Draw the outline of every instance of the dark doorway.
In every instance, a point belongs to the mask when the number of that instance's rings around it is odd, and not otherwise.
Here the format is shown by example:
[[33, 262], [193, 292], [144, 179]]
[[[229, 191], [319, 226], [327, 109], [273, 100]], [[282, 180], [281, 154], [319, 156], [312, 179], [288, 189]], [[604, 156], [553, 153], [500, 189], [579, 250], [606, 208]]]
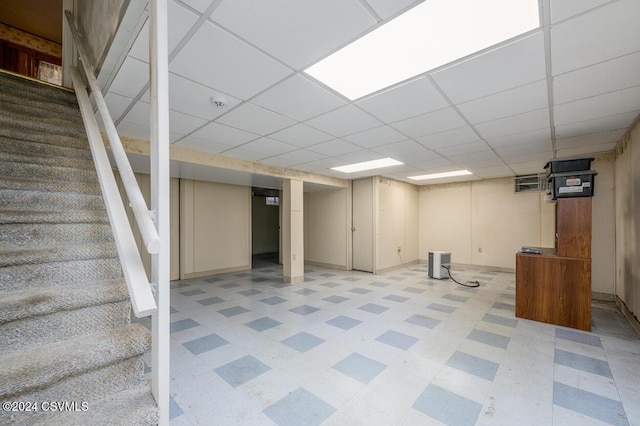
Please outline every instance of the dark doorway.
[[280, 239], [280, 209], [279, 205], [280, 197], [280, 191], [275, 189], [259, 188], [252, 188], [252, 267], [257, 268], [279, 264]]

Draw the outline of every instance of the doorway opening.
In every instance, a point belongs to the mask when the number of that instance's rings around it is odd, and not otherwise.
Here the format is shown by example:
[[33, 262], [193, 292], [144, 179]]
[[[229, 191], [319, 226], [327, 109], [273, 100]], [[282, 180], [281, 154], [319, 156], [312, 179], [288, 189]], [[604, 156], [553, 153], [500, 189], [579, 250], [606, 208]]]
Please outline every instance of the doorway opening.
[[258, 268], [280, 264], [280, 191], [276, 189], [261, 188], [253, 187], [252, 192], [252, 268]]

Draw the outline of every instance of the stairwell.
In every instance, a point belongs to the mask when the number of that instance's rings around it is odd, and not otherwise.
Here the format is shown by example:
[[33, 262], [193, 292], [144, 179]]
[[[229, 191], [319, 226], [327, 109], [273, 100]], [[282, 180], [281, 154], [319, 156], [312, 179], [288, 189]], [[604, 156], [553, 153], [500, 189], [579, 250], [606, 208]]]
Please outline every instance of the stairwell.
[[144, 326], [130, 321], [130, 304], [111, 230], [75, 97], [72, 92], [0, 72], [0, 402], [0, 424], [78, 424], [141, 425], [156, 424], [158, 420], [157, 408], [144, 375], [143, 355], [150, 347], [150, 333]]

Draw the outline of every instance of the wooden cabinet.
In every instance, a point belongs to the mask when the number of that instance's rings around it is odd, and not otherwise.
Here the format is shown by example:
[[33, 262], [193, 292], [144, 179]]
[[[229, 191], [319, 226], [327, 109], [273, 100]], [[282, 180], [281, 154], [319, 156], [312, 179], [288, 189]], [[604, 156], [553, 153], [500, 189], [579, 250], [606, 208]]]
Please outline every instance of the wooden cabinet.
[[558, 240], [558, 249], [544, 249], [541, 255], [518, 253], [516, 257], [516, 317], [528, 319], [585, 330], [591, 330], [591, 198], [567, 198], [558, 200], [556, 215], [556, 225]]

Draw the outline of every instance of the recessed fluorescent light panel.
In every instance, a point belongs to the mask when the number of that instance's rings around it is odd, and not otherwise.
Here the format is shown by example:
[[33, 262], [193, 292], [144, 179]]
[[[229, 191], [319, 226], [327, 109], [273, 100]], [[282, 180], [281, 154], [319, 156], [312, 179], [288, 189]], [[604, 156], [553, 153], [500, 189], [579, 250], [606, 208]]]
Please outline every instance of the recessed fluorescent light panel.
[[352, 173], [356, 172], [369, 170], [398, 165], [405, 164], [401, 162], [390, 158], [381, 159], [363, 162], [332, 168], [330, 169], [346, 173]]
[[416, 180], [426, 180], [431, 179], [444, 178], [458, 176], [468, 175], [473, 174], [467, 170], [460, 170], [456, 171], [446, 172], [430, 174], [415, 176], [408, 177], [409, 179]]
[[538, 0], [427, 0], [307, 69], [306, 73], [353, 100], [431, 70], [539, 27]]

